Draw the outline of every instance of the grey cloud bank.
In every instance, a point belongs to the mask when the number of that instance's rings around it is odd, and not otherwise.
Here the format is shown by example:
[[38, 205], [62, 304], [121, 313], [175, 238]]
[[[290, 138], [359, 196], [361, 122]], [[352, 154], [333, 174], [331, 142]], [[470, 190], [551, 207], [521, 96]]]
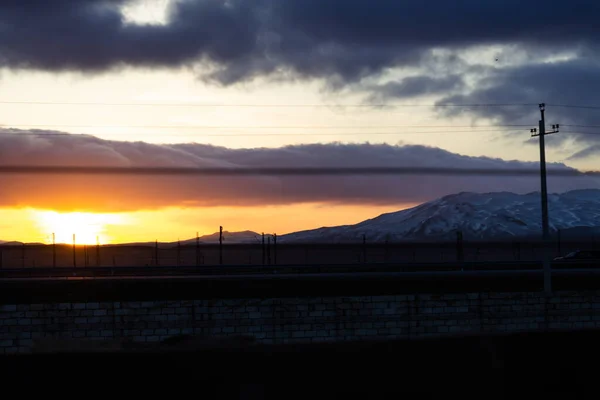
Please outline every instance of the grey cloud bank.
[[[51, 208], [62, 210], [122, 211], [169, 207], [258, 206], [309, 203], [372, 205], [399, 205], [424, 202], [444, 195], [465, 191], [482, 192], [509, 191], [519, 193], [535, 192], [540, 187], [537, 176], [513, 177], [483, 176], [305, 176], [188, 177], [160, 176], [11, 175], [0, 174], [0, 206]], [[0, 132], [0, 165], [56, 166], [185, 167], [267, 167], [280, 168], [303, 167], [446, 167], [478, 169], [537, 168], [536, 163], [463, 156], [436, 148], [421, 146], [398, 146], [367, 144], [346, 145], [333, 143], [290, 146], [278, 148], [231, 149], [200, 144], [157, 145], [140, 142], [124, 142], [108, 141], [85, 135], [49, 135], [45, 132], [6, 130]], [[553, 192], [600, 187], [600, 182], [594, 177], [557, 177], [550, 177], [549, 188]], [[551, 164], [551, 168], [568, 168], [559, 164]]]

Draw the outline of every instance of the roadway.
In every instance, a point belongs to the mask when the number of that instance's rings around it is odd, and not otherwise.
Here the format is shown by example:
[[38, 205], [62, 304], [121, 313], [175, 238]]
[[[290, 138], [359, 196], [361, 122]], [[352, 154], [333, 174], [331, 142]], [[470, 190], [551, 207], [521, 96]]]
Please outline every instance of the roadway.
[[[353, 273], [411, 273], [446, 272], [538, 271], [543, 269], [542, 262], [446, 262], [444, 263], [384, 263], [317, 265], [265, 265], [261, 266], [243, 265], [215, 265], [181, 266], [123, 267], [68, 267], [46, 268], [6, 268], [0, 269], [0, 279], [54, 278], [67, 277], [71, 278], [130, 277], [146, 277], [209, 276], [213, 277], [266, 275], [267, 276], [290, 275], [319, 275]], [[554, 262], [551, 267], [556, 270], [587, 269], [600, 268], [600, 263], [576, 261], [574, 262]]]
[[[241, 299], [307, 297], [386, 296], [429, 293], [535, 292], [543, 290], [543, 270], [528, 270], [395, 272], [300, 273], [275, 274], [270, 273], [205, 275], [150, 276], [40, 277], [0, 278], [0, 304], [18, 304], [120, 301], [159, 301], [217, 299]], [[553, 289], [558, 291], [567, 290], [597, 290], [600, 285], [600, 269], [561, 269], [553, 271]]]

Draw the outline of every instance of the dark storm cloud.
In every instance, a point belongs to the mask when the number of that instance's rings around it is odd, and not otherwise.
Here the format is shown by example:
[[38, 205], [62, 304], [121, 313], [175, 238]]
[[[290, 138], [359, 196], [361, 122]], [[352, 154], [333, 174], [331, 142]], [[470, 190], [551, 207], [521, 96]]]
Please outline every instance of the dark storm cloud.
[[[267, 76], [288, 79], [324, 78], [328, 88], [346, 87], [366, 95], [369, 100], [383, 101], [427, 95], [446, 95], [440, 103], [548, 103], [548, 124], [560, 123], [565, 134], [549, 139], [549, 146], [558, 146], [572, 137], [580, 146], [595, 145], [600, 135], [577, 135], [567, 124], [600, 125], [600, 112], [552, 107], [551, 103], [572, 104], [600, 104], [600, 60], [597, 44], [600, 40], [600, 2], [592, 0], [540, 3], [517, 0], [430, 0], [198, 0], [180, 0], [173, 2], [166, 25], [128, 25], [118, 8], [131, 0], [0, 0], [0, 67], [52, 71], [102, 72], [126, 66], [141, 67], [176, 67], [198, 65], [201, 79], [225, 85]], [[531, 123], [534, 128], [539, 115], [535, 107], [480, 107], [469, 109], [444, 109], [443, 117], [455, 115], [454, 111], [511, 124]], [[514, 62], [488, 67], [490, 60], [464, 59], [464, 51], [475, 46], [483, 50], [492, 44], [530, 53], [517, 67]], [[379, 85], [365, 83], [364, 78], [379, 78], [391, 68], [404, 68], [421, 75]], [[573, 52], [574, 58], [568, 61], [540, 64], [538, 60], [566, 51]], [[432, 50], [442, 50], [446, 56], [437, 58]], [[511, 60], [511, 54], [505, 53], [501, 58]], [[467, 88], [464, 81], [476, 83]]]
[[418, 76], [405, 78], [399, 81], [390, 82], [380, 85], [364, 88], [373, 93], [370, 100], [377, 101], [384, 101], [388, 99], [396, 99], [417, 97], [422, 95], [445, 94], [464, 87], [464, 83], [462, 77], [455, 75], [451, 75], [443, 78], [435, 78], [424, 76]]
[[[546, 125], [549, 130], [552, 124], [561, 124], [560, 133], [552, 136], [548, 142], [549, 146], [559, 146], [568, 141], [574, 141], [575, 145], [584, 146], [600, 142], [600, 129], [585, 126], [600, 125], [600, 111], [584, 108], [561, 107], [561, 105], [600, 105], [600, 60], [586, 59], [574, 59], [560, 62], [527, 65], [490, 71], [489, 75], [478, 83], [477, 88], [467, 94], [449, 96], [440, 100], [438, 104], [511, 104], [515, 103], [532, 105], [473, 107], [467, 111], [473, 116], [491, 119], [503, 124], [531, 124], [531, 128], [537, 128], [540, 114], [537, 104], [546, 102]], [[463, 108], [450, 108], [438, 109], [442, 116], [457, 116], [464, 112]]]
[[34, 1], [32, 5], [14, 1], [0, 4], [0, 55], [3, 64], [10, 67], [58, 71], [62, 70], [99, 71], [124, 65], [143, 66], [178, 66], [207, 54], [216, 62], [227, 62], [229, 58], [242, 57], [252, 44], [251, 37], [255, 35], [255, 28], [248, 24], [252, 19], [243, 15], [246, 9], [242, 6], [231, 9], [216, 1], [206, 1], [182, 4], [173, 11], [174, 23], [166, 27], [125, 25], [121, 14], [115, 6], [128, 1], [60, 0], [49, 2]]
[[[235, 206], [245, 207], [310, 203], [380, 205], [398, 205], [427, 201], [444, 195], [465, 191], [485, 192], [506, 191], [528, 193], [538, 190], [539, 179], [534, 176], [516, 177], [482, 176], [390, 176], [303, 176], [196, 177], [109, 175], [0, 175], [0, 207], [28, 207], [88, 211], [125, 211], [168, 207]], [[58, 166], [173, 167], [263, 167], [280, 168], [303, 167], [447, 167], [477, 169], [537, 168], [537, 164], [480, 157], [467, 157], [432, 147], [414, 146], [320, 144], [291, 146], [280, 148], [235, 149], [196, 144], [160, 145], [137, 142], [108, 141], [84, 135], [58, 135], [52, 132], [0, 131], [0, 165]], [[549, 178], [549, 189], [554, 192], [583, 188], [599, 188], [600, 182], [592, 177], [554, 177]], [[567, 168], [559, 164], [553, 164], [548, 168]]]
[[419, 0], [184, 0], [176, 2], [171, 9], [169, 22], [166, 26], [126, 25], [118, 9], [126, 0], [84, 0], [22, 1], [10, 0], [0, 2], [0, 63], [11, 68], [29, 68], [54, 71], [100, 71], [124, 65], [139, 66], [179, 66], [199, 61], [209, 61], [216, 69], [207, 77], [226, 84], [279, 72], [290, 73], [303, 77], [324, 77], [341, 84], [377, 74], [389, 67], [416, 65], [431, 48], [461, 49], [473, 45], [498, 44], [526, 44], [552, 48], [557, 45], [594, 43], [599, 37], [600, 27], [596, 22], [600, 9], [600, 4], [593, 0], [575, 0], [568, 2], [553, 2], [541, 7], [537, 3], [512, 0], [467, 0], [455, 1], [437, 0], [426, 2]]
[[[506, 103], [548, 103], [548, 112], [552, 118], [565, 124], [595, 124], [600, 123], [600, 114], [587, 111], [553, 107], [552, 104], [593, 104], [598, 100], [600, 91], [600, 61], [575, 59], [573, 60], [553, 63], [535, 64], [489, 71], [489, 75], [478, 83], [478, 88], [468, 94], [451, 96], [441, 99], [438, 104], [483, 104]], [[476, 110], [478, 115], [489, 118], [495, 118], [502, 122], [522, 121], [526, 118], [535, 120], [532, 116], [539, 115], [539, 110], [535, 107], [513, 106], [515, 107], [481, 107]], [[455, 115], [461, 110], [449, 108], [443, 111], [449, 115]]]

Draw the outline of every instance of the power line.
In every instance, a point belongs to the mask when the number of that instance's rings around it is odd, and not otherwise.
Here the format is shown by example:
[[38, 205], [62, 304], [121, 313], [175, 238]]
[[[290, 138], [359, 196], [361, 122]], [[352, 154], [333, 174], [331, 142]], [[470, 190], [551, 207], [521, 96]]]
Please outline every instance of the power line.
[[600, 125], [577, 125], [561, 124], [561, 126], [568, 127], [573, 127], [590, 128], [600, 128]]
[[380, 108], [393, 107], [492, 107], [525, 106], [538, 106], [534, 103], [506, 103], [452, 104], [363, 104], [266, 104], [238, 104], [216, 103], [121, 103], [99, 102], [60, 102], [38, 101], [0, 101], [0, 104], [21, 105], [51, 105], [56, 106], [60, 105], [79, 106], [136, 106], [187, 107], [240, 107], [263, 108], [319, 108], [324, 107], [331, 108], [340, 107]]
[[568, 108], [583, 109], [600, 110], [600, 106], [596, 106], [576, 105], [556, 104], [547, 104], [547, 106], [555, 107]]
[[[238, 104], [218, 103], [132, 103], [106, 102], [62, 102], [40, 101], [0, 101], [0, 104], [9, 105], [38, 105], [61, 106], [113, 106], [136, 107], [153, 107], [157, 106], [162, 107], [237, 107], [262, 108], [319, 108], [323, 107], [330, 108], [343, 107], [366, 108], [415, 107], [516, 107], [518, 106], [522, 107], [539, 106], [535, 103], [483, 103], [461, 104], [442, 104], [438, 103], [428, 104], [400, 104], [396, 103], [384, 104], [367, 104], [363, 103], [345, 104], [254, 104], [242, 103]], [[586, 105], [558, 104], [547, 104], [547, 106], [553, 107], [568, 108], [600, 110], [600, 106]]]
[[208, 125], [88, 125], [66, 124], [0, 124], [3, 127], [61, 127], [84, 128], [130, 128], [167, 129], [382, 129], [405, 128], [421, 128], [425, 129], [432, 128], [471, 128], [473, 129], [499, 127], [530, 127], [530, 124], [500, 125], [483, 125], [479, 126], [465, 125], [373, 125], [363, 126], [341, 125], [325, 125], [285, 126], [230, 126]]
[[[506, 176], [538, 176], [540, 172], [536, 169], [510, 168], [501, 169], [497, 168], [452, 168], [430, 167], [362, 167], [350, 168], [328, 167], [301, 167], [279, 168], [266, 167], [244, 168], [201, 168], [179, 167], [87, 167], [65, 166], [35, 166], [5, 165], [0, 167], [0, 174], [76, 174], [99, 175], [170, 175], [193, 176], [237, 176], [260, 175], [298, 176], [331, 175], [483, 175]], [[547, 174], [558, 176], [582, 177], [589, 176], [600, 176], [600, 171], [581, 171], [569, 169], [550, 169]]]
[[[155, 137], [220, 137], [224, 138], [229, 137], [298, 137], [321, 136], [385, 136], [402, 135], [425, 134], [441, 134], [462, 133], [460, 134], [473, 133], [508, 132], [512, 130], [500, 129], [498, 130], [484, 130], [462, 131], [431, 131], [409, 132], [350, 132], [328, 133], [321, 133], [317, 132], [313, 133], [241, 133], [222, 133], [218, 134], [212, 133], [137, 133], [98, 133], [97, 135], [105, 136], [122, 137], [126, 135], [133, 136], [137, 135]], [[95, 135], [89, 134], [48, 133], [25, 132], [13, 134], [16, 136], [50, 136]]]
[[[413, 131], [379, 132], [363, 131], [365, 132], [319, 132], [297, 133], [284, 132], [270, 133], [203, 133], [199, 132], [185, 133], [176, 133], [171, 132], [161, 133], [148, 132], [142, 133], [129, 132], [119, 133], [98, 133], [94, 134], [88, 133], [48, 132], [10, 132], [11, 135], [20, 136], [52, 136], [93, 135], [120, 137], [127, 135], [135, 136], [137, 135], [155, 137], [261, 137], [307, 136], [361, 136], [365, 135], [378, 136], [408, 135], [423, 134], [446, 134], [457, 133], [464, 134], [500, 132], [514, 132], [515, 129], [503, 128], [505, 129], [483, 129], [461, 130], [445, 130], [433, 131], [429, 130]], [[81, 125], [54, 125], [54, 127], [85, 127], [97, 129], [122, 128], [152, 129], [169, 128], [173, 129], [184, 128], [191, 128], [202, 129], [202, 127], [168, 126], [97, 126], [90, 125], [88, 126]], [[568, 134], [595, 135], [600, 135], [600, 132], [567, 131]], [[412, 128], [413, 129], [421, 126], [387, 126], [388, 129]], [[230, 129], [246, 129], [242, 127], [238, 128], [234, 127], [211, 127], [209, 128]], [[498, 125], [498, 127], [506, 126], [523, 127], [528, 127], [531, 125]], [[5, 128], [9, 130], [16, 126], [23, 127], [31, 125], [13, 125]], [[578, 125], [560, 125], [567, 127], [575, 127]], [[50, 127], [47, 125], [38, 125], [41, 127]], [[436, 127], [444, 127], [442, 126], [431, 126], [431, 128]], [[459, 126], [452, 126], [453, 129]], [[385, 129], [382, 126], [377, 128]], [[362, 127], [354, 127], [358, 129]], [[595, 126], [588, 126], [591, 128]], [[0, 134], [7, 132], [0, 132]]]
[[596, 135], [600, 134], [599, 132], [585, 132], [573, 131], [569, 131], [564, 133], [574, 134], [591, 135]]
[[[561, 133], [565, 134], [582, 135], [599, 135], [600, 133], [600, 132], [591, 132], [573, 131], [570, 130], [564, 131], [561, 130]], [[567, 125], [560, 125], [561, 128]]]

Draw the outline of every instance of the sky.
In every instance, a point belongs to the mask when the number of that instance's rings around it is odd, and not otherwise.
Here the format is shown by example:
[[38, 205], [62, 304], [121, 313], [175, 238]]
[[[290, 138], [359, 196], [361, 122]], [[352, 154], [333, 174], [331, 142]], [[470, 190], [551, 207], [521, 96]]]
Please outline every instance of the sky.
[[[538, 167], [539, 147], [529, 130], [538, 126], [540, 102], [546, 103], [546, 125], [560, 124], [560, 132], [546, 137], [548, 161], [553, 167], [600, 171], [600, 59], [598, 51], [600, 4], [592, 0], [538, 3], [509, 0], [406, 1], [386, 0], [89, 0], [5, 0], [0, 5], [0, 165], [242, 167], [355, 166], [404, 166], [486, 168]], [[229, 177], [4, 175], [0, 175], [0, 239], [49, 242], [55, 232], [58, 241], [70, 242], [74, 233], [81, 243], [157, 240], [170, 241], [216, 232], [221, 224], [228, 231], [249, 230], [282, 234], [304, 229], [354, 223], [460, 191], [510, 191], [524, 193], [540, 190], [536, 177], [447, 176]], [[556, 192], [600, 186], [596, 179], [549, 177], [549, 189]]]

